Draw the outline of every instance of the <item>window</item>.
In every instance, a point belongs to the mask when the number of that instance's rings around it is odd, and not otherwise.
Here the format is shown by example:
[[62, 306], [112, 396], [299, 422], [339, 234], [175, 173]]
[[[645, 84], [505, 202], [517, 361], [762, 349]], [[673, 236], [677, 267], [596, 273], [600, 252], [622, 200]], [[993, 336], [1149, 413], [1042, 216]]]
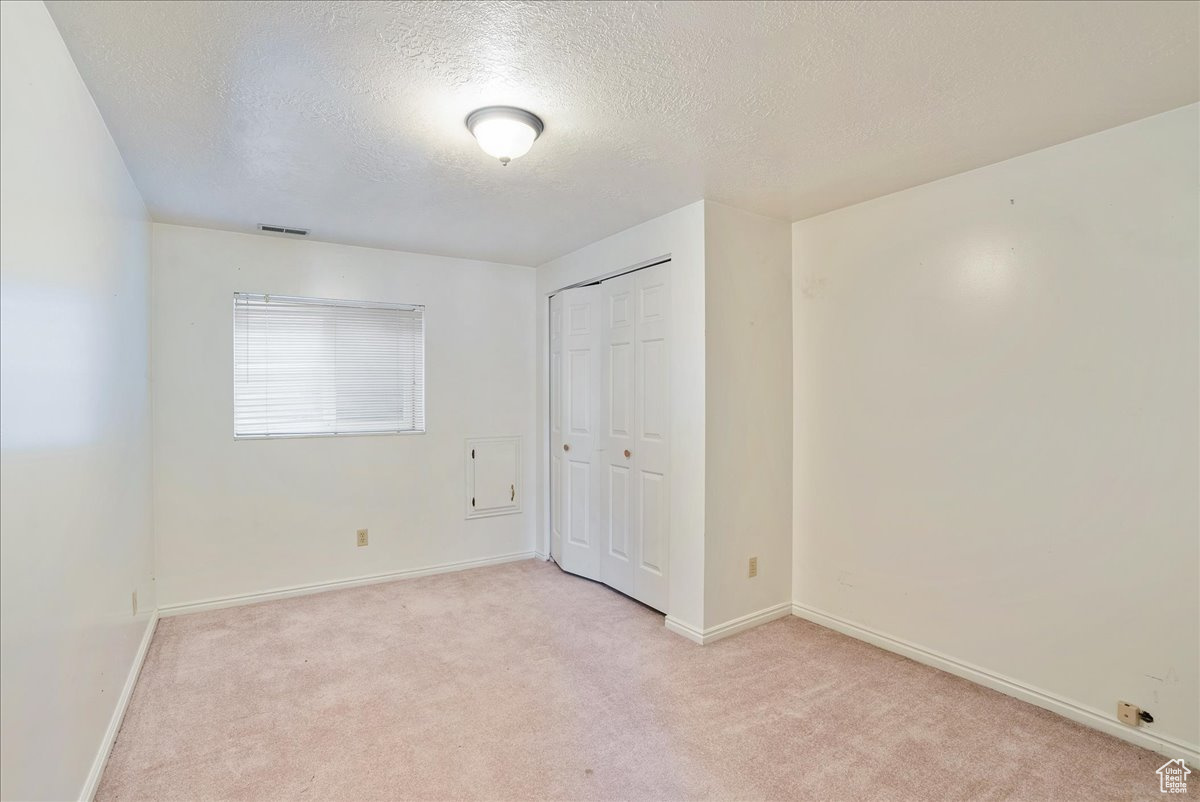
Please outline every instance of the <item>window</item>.
[[419, 306], [236, 293], [234, 297], [234, 437], [250, 438], [415, 432], [424, 432], [424, 306]]

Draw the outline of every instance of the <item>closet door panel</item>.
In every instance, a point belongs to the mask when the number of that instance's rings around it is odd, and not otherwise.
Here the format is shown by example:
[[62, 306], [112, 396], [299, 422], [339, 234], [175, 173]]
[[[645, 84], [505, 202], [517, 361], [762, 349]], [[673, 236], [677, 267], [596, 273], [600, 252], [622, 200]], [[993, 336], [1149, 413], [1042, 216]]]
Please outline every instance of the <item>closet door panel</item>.
[[637, 491], [631, 457], [636, 429], [636, 392], [635, 283], [631, 275], [608, 280], [602, 284], [606, 314], [602, 335], [605, 357], [603, 371], [605, 415], [604, 442], [601, 457], [606, 467], [608, 481], [604, 489], [606, 539], [602, 557], [602, 581], [626, 594], [633, 594], [633, 563], [636, 544], [633, 515], [637, 502]]
[[[661, 265], [610, 279], [596, 285], [562, 291], [551, 303], [552, 543], [561, 543], [556, 558], [565, 570], [598, 580], [656, 609], [666, 611], [668, 597], [669, 533], [669, 442], [670, 422], [669, 265]], [[555, 324], [561, 328], [556, 351]]]
[[593, 579], [600, 579], [600, 534], [603, 530], [598, 521], [600, 510], [597, 500], [602, 473], [597, 461], [601, 377], [600, 364], [600, 290], [598, 285], [565, 290], [555, 298], [561, 298], [563, 323], [560, 389], [561, 443], [555, 454], [561, 459], [560, 490], [562, 546], [558, 559], [560, 566], [570, 572]]
[[638, 522], [638, 528], [641, 534], [641, 545], [638, 557], [638, 568], [642, 571], [651, 573], [656, 577], [661, 577], [666, 573], [667, 535], [665, 526], [668, 500], [666, 492], [666, 479], [664, 475], [643, 469], [640, 473], [640, 518]]
[[590, 547], [591, 489], [591, 466], [587, 461], [576, 459], [567, 459], [566, 506], [569, 511], [567, 523], [567, 543], [585, 548]]
[[[627, 467], [609, 465], [608, 500], [608, 546], [607, 557], [615, 558], [623, 563], [628, 563], [630, 559], [629, 519], [630, 515], [630, 471]], [[620, 582], [622, 577], [613, 575], [624, 573], [623, 566], [615, 572], [607, 567], [602, 578], [608, 583], [610, 579]]]
[[661, 265], [632, 274], [635, 280], [635, 396], [636, 402], [634, 443], [631, 449], [637, 478], [635, 497], [637, 501], [633, 540], [636, 544], [632, 596], [652, 607], [665, 611], [668, 603], [669, 519], [670, 348], [669, 337], [669, 265]]

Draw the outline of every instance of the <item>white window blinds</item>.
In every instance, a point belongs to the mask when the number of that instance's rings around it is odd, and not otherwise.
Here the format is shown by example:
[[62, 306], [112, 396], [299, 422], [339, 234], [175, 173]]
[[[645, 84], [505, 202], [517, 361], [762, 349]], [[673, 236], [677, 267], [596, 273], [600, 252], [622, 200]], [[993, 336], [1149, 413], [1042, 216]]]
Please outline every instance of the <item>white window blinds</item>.
[[234, 299], [234, 437], [260, 437], [412, 432], [424, 432], [424, 306], [418, 306], [236, 293]]

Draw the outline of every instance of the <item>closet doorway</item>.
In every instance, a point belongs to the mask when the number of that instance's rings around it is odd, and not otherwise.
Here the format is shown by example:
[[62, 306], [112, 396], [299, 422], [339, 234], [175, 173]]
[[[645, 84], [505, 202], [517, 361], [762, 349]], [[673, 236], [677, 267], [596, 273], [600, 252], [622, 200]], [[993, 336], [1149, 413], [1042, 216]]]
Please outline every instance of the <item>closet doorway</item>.
[[670, 262], [632, 271], [591, 284], [564, 289], [550, 298], [550, 554], [563, 570], [601, 582], [664, 613], [668, 602], [669, 488], [669, 288]]

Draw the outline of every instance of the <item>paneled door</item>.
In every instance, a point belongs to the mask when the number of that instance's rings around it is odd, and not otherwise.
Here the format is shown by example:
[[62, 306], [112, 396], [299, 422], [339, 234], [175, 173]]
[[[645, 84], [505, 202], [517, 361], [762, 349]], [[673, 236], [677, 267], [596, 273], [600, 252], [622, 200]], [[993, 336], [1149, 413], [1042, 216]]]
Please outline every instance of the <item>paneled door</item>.
[[551, 298], [551, 469], [552, 495], [551, 526], [552, 555], [564, 570], [595, 580], [601, 579], [598, 492], [597, 452], [602, 447], [598, 435], [598, 409], [601, 396], [600, 377], [600, 285], [567, 289]]
[[634, 272], [634, 385], [633, 446], [627, 450], [633, 478], [631, 531], [633, 548], [633, 589], [630, 595], [651, 607], [666, 612], [668, 603], [670, 372], [669, 344], [669, 263]]
[[634, 596], [634, 569], [637, 547], [636, 512], [638, 500], [634, 455], [637, 428], [636, 419], [635, 313], [636, 274], [630, 273], [603, 282], [602, 325], [603, 381], [604, 394], [601, 411], [604, 446], [600, 461], [602, 473], [600, 491], [602, 553], [601, 558], [602, 582], [628, 595]]
[[566, 290], [551, 298], [550, 386], [551, 430], [551, 553], [564, 570], [598, 580], [658, 610], [666, 611], [668, 602], [669, 464], [669, 263], [610, 278], [597, 285]]

